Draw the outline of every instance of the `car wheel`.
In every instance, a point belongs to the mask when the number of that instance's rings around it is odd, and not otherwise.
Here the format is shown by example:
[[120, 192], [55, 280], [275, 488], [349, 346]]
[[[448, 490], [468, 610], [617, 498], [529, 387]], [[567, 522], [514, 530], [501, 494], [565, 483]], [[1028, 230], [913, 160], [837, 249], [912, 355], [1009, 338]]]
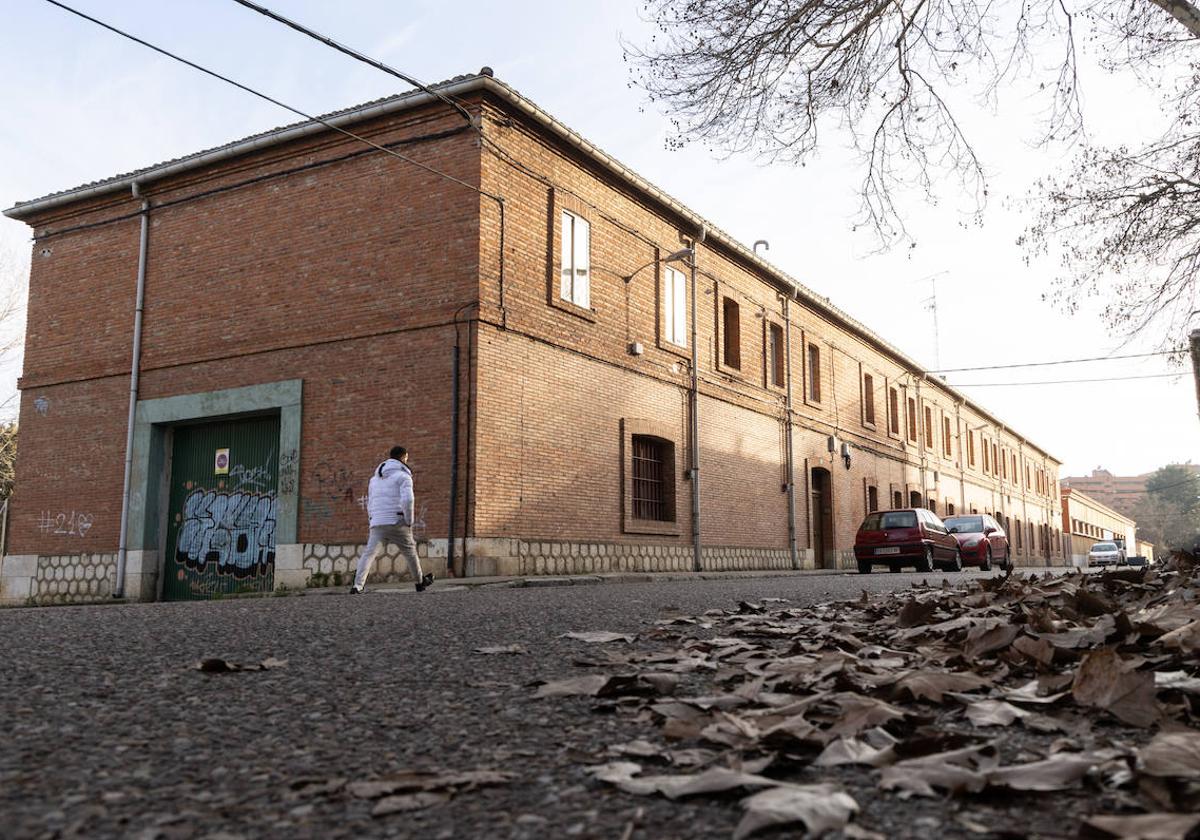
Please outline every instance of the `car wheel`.
[[933, 552], [931, 546], [925, 546], [923, 558], [916, 564], [916, 572], [928, 573], [933, 571]]
[[963, 568], [961, 551], [956, 547], [953, 561], [945, 566], [945, 571], [956, 572], [962, 572]]
[[860, 574], [870, 574], [872, 571], [872, 563], [869, 561], [863, 561], [859, 560], [858, 563], [858, 570]]
[[892, 573], [900, 573], [903, 567], [899, 564], [890, 564], [889, 568]]
[[990, 571], [992, 567], [992, 558], [990, 545], [986, 547], [984, 557], [980, 566], [981, 571]]
[[1004, 561], [1004, 568], [1007, 570], [1013, 570], [1013, 563], [1011, 555], [1011, 547], [1006, 547]]

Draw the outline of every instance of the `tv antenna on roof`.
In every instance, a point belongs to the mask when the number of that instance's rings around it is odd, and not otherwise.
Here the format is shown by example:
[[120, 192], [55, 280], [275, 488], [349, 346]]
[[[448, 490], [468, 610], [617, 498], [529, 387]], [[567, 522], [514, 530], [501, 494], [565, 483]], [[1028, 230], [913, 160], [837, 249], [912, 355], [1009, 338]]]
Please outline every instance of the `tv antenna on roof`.
[[940, 341], [937, 304], [936, 281], [938, 277], [949, 273], [949, 270], [943, 270], [919, 279], [915, 282], [922, 282], [926, 280], [930, 281], [931, 295], [921, 301], [924, 308], [932, 313], [933, 325], [935, 366], [933, 370], [941, 370], [940, 353]]

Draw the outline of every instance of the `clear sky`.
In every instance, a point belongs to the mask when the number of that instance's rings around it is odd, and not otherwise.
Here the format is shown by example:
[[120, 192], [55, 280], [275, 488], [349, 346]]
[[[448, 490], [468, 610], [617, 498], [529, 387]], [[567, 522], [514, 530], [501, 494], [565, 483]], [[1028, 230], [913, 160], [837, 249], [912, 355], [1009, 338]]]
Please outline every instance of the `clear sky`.
[[[1068, 164], [1069, 151], [1033, 148], [1032, 105], [1022, 91], [1001, 91], [996, 107], [983, 108], [964, 96], [960, 114], [991, 175], [991, 199], [981, 226], [971, 223], [971, 207], [948, 186], [935, 207], [908, 196], [906, 220], [919, 245], [880, 254], [870, 232], [852, 230], [860, 172], [834, 135], [822, 156], [801, 169], [743, 159], [718, 160], [700, 145], [667, 151], [670, 122], [631, 87], [620, 40], [643, 43], [651, 31], [636, 0], [593, 2], [490, 2], [266, 0], [269, 6], [428, 82], [492, 66], [496, 75], [634, 170], [747, 244], [766, 238], [770, 260], [928, 367], [954, 368], [1068, 359], [1155, 350], [1161, 336], [1141, 335], [1122, 348], [1091, 307], [1066, 315], [1041, 299], [1057, 269], [1053, 259], [1028, 262], [1015, 242], [1031, 212], [1021, 201], [1035, 179]], [[5, 0], [0, 15], [0, 202], [4, 207], [295, 121], [288, 113], [89, 24], [41, 0]], [[1063, 475], [1083, 474], [1100, 465], [1120, 474], [1144, 472], [1170, 462], [1200, 459], [1200, 427], [1190, 369], [1173, 378], [1101, 383], [984, 387], [984, 383], [1011, 383], [1143, 375], [1173, 370], [1157, 358], [948, 375], [949, 381], [1064, 462]], [[72, 0], [71, 5], [306, 111], [321, 113], [404, 90], [399, 82], [226, 0]], [[1134, 84], [1084, 69], [1084, 102], [1094, 136], [1135, 142], [1162, 119], [1155, 100]], [[29, 259], [26, 226], [6, 219], [0, 221], [0, 267]], [[0, 368], [0, 400], [15, 388], [19, 358]], [[935, 283], [939, 331], [936, 346], [929, 300]]]

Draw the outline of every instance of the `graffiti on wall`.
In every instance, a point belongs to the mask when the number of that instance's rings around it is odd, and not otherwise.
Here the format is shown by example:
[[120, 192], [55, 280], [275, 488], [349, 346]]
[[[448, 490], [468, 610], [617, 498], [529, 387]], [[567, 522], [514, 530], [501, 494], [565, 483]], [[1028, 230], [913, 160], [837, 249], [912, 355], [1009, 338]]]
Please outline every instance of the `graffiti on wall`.
[[41, 416], [47, 416], [50, 408], [50, 402], [45, 396], [39, 396], [34, 401], [34, 407], [37, 414]]
[[270, 467], [273, 456], [272, 452], [267, 457], [265, 463], [258, 466], [248, 467], [242, 464], [233, 465], [229, 472], [229, 480], [233, 488], [237, 489], [250, 488], [261, 491], [267, 490], [271, 479], [271, 471]]
[[279, 493], [286, 495], [296, 493], [298, 473], [298, 452], [295, 448], [281, 454], [279, 466]]
[[92, 526], [94, 521], [94, 515], [87, 513], [74, 511], [54, 513], [50, 511], [42, 511], [39, 518], [39, 531], [44, 534], [59, 536], [85, 536]]
[[176, 543], [176, 561], [192, 569], [203, 570], [211, 563], [218, 574], [226, 574], [241, 578], [265, 574], [274, 562], [277, 501], [276, 495], [242, 491], [228, 492], [196, 488], [185, 500]]
[[356, 501], [355, 482], [350, 472], [345, 467], [323, 460], [318, 463], [313, 471], [312, 476], [317, 485], [319, 497], [334, 501], [346, 501], [352, 503]]

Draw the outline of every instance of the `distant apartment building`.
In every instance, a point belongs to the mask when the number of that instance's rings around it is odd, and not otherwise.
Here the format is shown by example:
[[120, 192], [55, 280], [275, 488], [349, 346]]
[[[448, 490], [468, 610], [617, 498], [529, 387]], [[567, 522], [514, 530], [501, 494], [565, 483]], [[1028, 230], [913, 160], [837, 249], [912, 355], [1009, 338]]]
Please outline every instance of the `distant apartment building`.
[[[1134, 476], [1116, 476], [1109, 471], [1099, 467], [1092, 471], [1090, 476], [1063, 477], [1061, 483], [1064, 488], [1068, 487], [1082, 491], [1094, 499], [1128, 516], [1135, 516], [1138, 504], [1146, 496], [1146, 482], [1153, 473], [1146, 473]], [[1200, 465], [1188, 463], [1180, 465], [1200, 475]]]
[[1119, 539], [1123, 541], [1128, 555], [1137, 554], [1136, 522], [1132, 519], [1076, 488], [1063, 487], [1062, 492], [1062, 531], [1066, 538], [1068, 557], [1072, 564], [1079, 566], [1085, 565], [1089, 549], [1097, 542]]
[[[325, 117], [400, 156], [391, 155], [310, 121], [17, 205], [5, 213], [28, 224], [34, 237], [21, 415], [22, 437], [0, 600], [69, 600], [120, 591], [133, 598], [186, 598], [334, 581], [351, 570], [367, 524], [361, 504], [372, 469], [393, 443], [410, 447], [416, 483], [418, 549], [435, 572], [468, 575], [692, 570], [694, 525], [700, 532], [702, 570], [854, 568], [853, 541], [866, 511], [922, 505], [940, 514], [987, 512], [1005, 523], [1018, 565], [1063, 562], [1058, 462], [1047, 450], [918, 365], [871, 330], [633, 172], [487, 72], [363, 105]], [[379, 578], [403, 575], [404, 564], [385, 556]]]

